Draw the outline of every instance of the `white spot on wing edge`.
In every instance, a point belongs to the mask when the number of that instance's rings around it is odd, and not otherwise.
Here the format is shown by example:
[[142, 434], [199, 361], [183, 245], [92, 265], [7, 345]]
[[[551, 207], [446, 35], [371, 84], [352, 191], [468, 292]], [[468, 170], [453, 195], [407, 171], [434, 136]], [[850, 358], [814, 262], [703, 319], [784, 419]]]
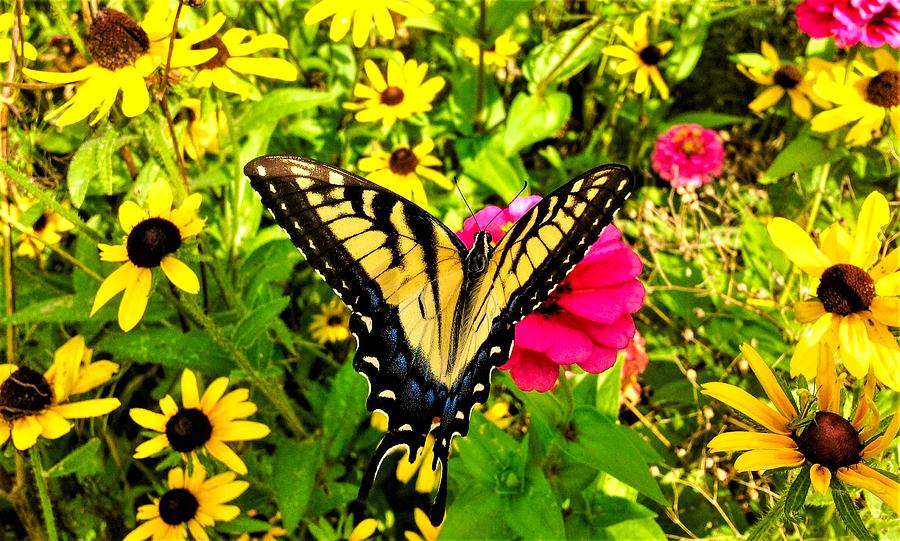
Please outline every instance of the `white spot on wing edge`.
[[490, 355], [495, 355], [501, 352], [502, 350], [499, 346], [495, 346], [491, 348], [489, 352]]
[[344, 176], [334, 171], [329, 171], [328, 179], [330, 183], [338, 185], [343, 185], [344, 180]]
[[395, 400], [396, 399], [396, 395], [393, 391], [388, 389], [381, 392], [378, 396], [379, 398], [383, 398], [391, 400]]
[[362, 359], [365, 362], [373, 366], [376, 370], [380, 369], [380, 365], [379, 361], [376, 357], [370, 356], [363, 356]]
[[[257, 165], [257, 171], [258, 175], [262, 177], [266, 177], [267, 176], [267, 172], [264, 166], [260, 165]], [[274, 192], [275, 191], [274, 186], [270, 185], [270, 190]]]
[[371, 333], [373, 325], [373, 321], [372, 321], [371, 317], [365, 316], [360, 316], [359, 319], [364, 323], [366, 327], [368, 332]]
[[473, 387], [473, 393], [478, 393], [484, 390], [485, 388], [485, 386], [483, 384], [479, 383]]

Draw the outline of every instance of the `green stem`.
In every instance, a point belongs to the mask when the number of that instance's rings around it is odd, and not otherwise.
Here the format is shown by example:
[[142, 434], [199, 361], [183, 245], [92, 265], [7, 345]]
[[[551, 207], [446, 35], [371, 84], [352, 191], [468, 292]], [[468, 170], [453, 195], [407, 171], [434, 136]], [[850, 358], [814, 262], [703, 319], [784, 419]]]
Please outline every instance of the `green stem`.
[[50, 2], [54, 15], [56, 24], [59, 24], [78, 50], [84, 56], [89, 57], [87, 49], [83, 40], [80, 34], [76, 29], [71, 21], [68, 8], [68, 3], [64, 0], [51, 0]]
[[[816, 189], [810, 209], [810, 213], [804, 230], [809, 234], [814, 228], [816, 219], [820, 209], [822, 200], [826, 185], [830, 172], [830, 163], [826, 163], [822, 165], [814, 167], [813, 172], [813, 176], [816, 182]], [[796, 266], [792, 263], [789, 275], [778, 301], [778, 306], [784, 306], [786, 303], [795, 283], [799, 273]]]
[[563, 392], [565, 399], [566, 413], [565, 418], [565, 422], [569, 422], [571, 420], [574, 410], [575, 404], [573, 387], [570, 380], [564, 372], [559, 379], [559, 387]]
[[35, 481], [42, 509], [45, 527], [47, 531], [48, 541], [56, 541], [59, 539], [53, 514], [52, 504], [49, 497], [48, 489], [39, 450], [32, 447], [29, 453]]
[[92, 228], [73, 210], [62, 205], [44, 190], [36, 186], [24, 175], [5, 162], [0, 161], [0, 171], [16, 183], [17, 186], [40, 201], [43, 204], [62, 216], [69, 221], [74, 224], [75, 228], [96, 242], [101, 242], [105, 239], [96, 231]]
[[141, 115], [140, 117], [144, 125], [144, 130], [147, 135], [152, 148], [153, 153], [160, 157], [164, 168], [168, 176], [169, 184], [176, 187], [179, 197], [185, 198], [186, 194], [183, 184], [174, 181], [181, 178], [181, 173], [170, 152], [171, 146], [166, 140], [162, 129], [160, 129], [160, 123], [156, 115]]
[[247, 357], [225, 333], [196, 303], [193, 298], [181, 295], [180, 299], [173, 296], [171, 299], [179, 309], [186, 313], [196, 322], [206, 330], [217, 344], [227, 351], [239, 368], [244, 371], [253, 387], [265, 396], [268, 400], [283, 417], [291, 431], [301, 438], [305, 438], [308, 433], [300, 421], [287, 396], [281, 387], [270, 383], [263, 379], [252, 365]]

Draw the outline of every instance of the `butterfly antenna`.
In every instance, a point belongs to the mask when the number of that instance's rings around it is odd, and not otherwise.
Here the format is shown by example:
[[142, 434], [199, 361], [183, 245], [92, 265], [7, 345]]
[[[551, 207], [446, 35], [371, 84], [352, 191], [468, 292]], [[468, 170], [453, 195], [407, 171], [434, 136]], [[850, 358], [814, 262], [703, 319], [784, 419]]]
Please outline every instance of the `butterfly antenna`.
[[475, 214], [466, 199], [458, 184], [458, 176], [456, 176], [453, 181], [454, 185], [459, 193], [463, 201], [470, 213], [477, 226], [478, 226], [480, 231], [484, 229], [479, 225]]
[[[523, 183], [522, 187], [520, 189], [517, 193], [512, 200], [514, 200], [520, 196], [524, 191], [527, 187], [528, 183], [527, 178]], [[496, 218], [498, 216], [503, 212], [501, 208], [501, 210], [497, 212], [483, 229], [486, 229]]]

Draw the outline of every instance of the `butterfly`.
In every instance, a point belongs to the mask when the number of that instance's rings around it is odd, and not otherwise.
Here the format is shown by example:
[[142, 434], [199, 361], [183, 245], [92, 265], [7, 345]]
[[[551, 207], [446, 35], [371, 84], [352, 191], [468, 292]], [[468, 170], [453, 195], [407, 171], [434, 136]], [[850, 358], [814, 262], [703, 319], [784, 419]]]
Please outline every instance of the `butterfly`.
[[433, 525], [442, 522], [446, 508], [449, 447], [454, 436], [466, 436], [473, 407], [488, 400], [492, 370], [510, 359], [515, 324], [540, 306], [585, 254], [624, 203], [635, 184], [629, 168], [617, 164], [594, 168], [556, 189], [520, 218], [494, 246], [490, 233], [477, 232], [470, 250], [452, 231], [422, 208], [389, 190], [346, 171], [306, 158], [287, 156], [263, 156], [248, 162], [243, 170], [265, 206], [306, 259], [351, 309], [350, 328], [358, 343], [353, 365], [370, 384], [366, 407], [388, 416], [388, 431], [376, 449], [361, 482], [359, 499], [368, 495], [384, 457], [398, 448], [408, 451], [411, 460], [424, 445], [429, 434], [435, 438], [433, 468], [441, 467], [440, 484], [429, 516]]

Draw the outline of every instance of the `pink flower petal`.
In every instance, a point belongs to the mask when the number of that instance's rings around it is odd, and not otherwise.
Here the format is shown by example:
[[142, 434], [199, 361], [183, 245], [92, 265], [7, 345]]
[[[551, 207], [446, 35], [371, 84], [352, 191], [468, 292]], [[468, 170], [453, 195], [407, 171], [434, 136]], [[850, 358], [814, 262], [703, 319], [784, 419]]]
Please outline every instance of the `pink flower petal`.
[[516, 334], [515, 345], [524, 349], [544, 353], [549, 360], [558, 364], [570, 364], [577, 363], [585, 359], [590, 355], [593, 346], [589, 338], [576, 327], [568, 326], [554, 316], [545, 316], [533, 313], [517, 325], [515, 330]]
[[634, 336], [636, 331], [634, 323], [630, 314], [624, 314], [617, 320], [609, 324], [598, 324], [591, 321], [578, 318], [574, 316], [568, 316], [572, 321], [572, 325], [577, 325], [586, 336], [596, 345], [617, 350], [623, 349], [627, 347]]
[[600, 257], [595, 257], [590, 260], [585, 259], [576, 266], [566, 279], [575, 289], [600, 287], [627, 282], [639, 276], [642, 270], [642, 263], [640, 259], [628, 246], [621, 245], [616, 249], [605, 253]]
[[576, 363], [584, 370], [591, 373], [599, 373], [609, 369], [615, 364], [617, 356], [617, 350], [595, 345], [589, 357], [583, 361]]
[[552, 388], [559, 375], [559, 366], [550, 361], [542, 354], [522, 348], [514, 347], [510, 360], [499, 368], [511, 371], [510, 375], [519, 388], [526, 391], [535, 390], [542, 392], [547, 392]]
[[615, 322], [624, 314], [636, 312], [642, 304], [645, 292], [643, 285], [636, 279], [631, 282], [604, 288], [579, 289], [556, 298], [556, 303], [571, 313], [598, 323], [609, 324]]

